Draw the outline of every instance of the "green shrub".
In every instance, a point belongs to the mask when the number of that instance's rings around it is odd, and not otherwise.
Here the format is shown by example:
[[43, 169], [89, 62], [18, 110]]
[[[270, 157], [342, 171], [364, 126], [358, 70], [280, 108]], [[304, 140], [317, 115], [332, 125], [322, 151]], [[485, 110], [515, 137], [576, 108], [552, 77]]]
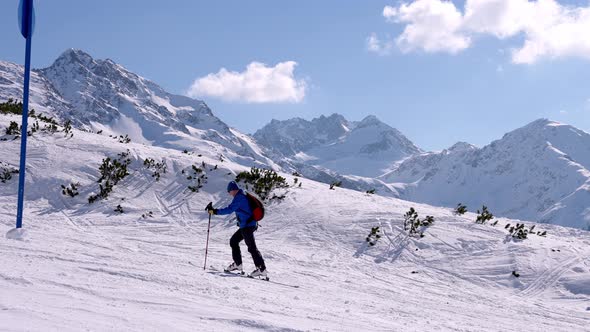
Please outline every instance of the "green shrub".
[[13, 167], [6, 163], [2, 162], [0, 162], [0, 182], [5, 183], [8, 181], [12, 179], [12, 175], [14, 174], [18, 174], [19, 170]]
[[529, 234], [535, 234], [541, 236], [546, 236], [547, 232], [548, 231], [542, 231], [544, 232], [539, 231], [535, 232], [534, 230], [536, 225], [533, 225], [528, 228], [522, 223], [517, 223], [515, 226], [510, 224], [505, 225], [505, 229], [507, 229], [509, 233], [512, 238], [522, 240], [527, 239]]
[[409, 236], [415, 236], [424, 237], [424, 234], [421, 228], [431, 226], [435, 221], [433, 216], [426, 216], [426, 218], [422, 220], [418, 218], [418, 214], [412, 206], [409, 211], [404, 215], [404, 230], [409, 231]]
[[64, 131], [66, 138], [69, 135], [70, 138], [73, 137], [72, 129], [71, 122], [72, 121], [68, 120], [64, 123], [63, 128], [63, 133]]
[[244, 182], [246, 185], [246, 189], [252, 188], [255, 194], [263, 200], [271, 199], [283, 199], [285, 195], [279, 196], [275, 195], [269, 196], [274, 189], [283, 188], [289, 188], [288, 184], [285, 178], [278, 175], [275, 171], [268, 169], [260, 169], [253, 166], [250, 171], [246, 171], [239, 173], [236, 177], [236, 182]]
[[165, 161], [160, 162], [156, 162], [155, 160], [151, 158], [146, 158], [148, 159], [145, 159], [143, 164], [148, 170], [152, 170], [152, 172], [151, 176], [157, 180], [155, 181], [159, 181], [162, 174], [165, 174], [167, 171], [167, 166], [165, 162]]
[[120, 204], [113, 210], [116, 212], [120, 213], [120, 214], [124, 213], [124, 211], [121, 205]]
[[65, 185], [61, 185], [62, 190], [62, 194], [65, 196], [75, 197], [75, 196], [79, 195], [78, 188], [80, 184], [78, 183], [70, 183], [70, 184], [67, 188]]
[[114, 185], [115, 185], [129, 174], [128, 167], [131, 162], [129, 155], [129, 150], [120, 154], [118, 154], [118, 159], [112, 159], [109, 157], [103, 159], [102, 163], [99, 167], [99, 171], [101, 176], [97, 182], [99, 183], [99, 193], [95, 195], [91, 195], [88, 200], [90, 204], [99, 199], [105, 199], [112, 192]]
[[335, 190], [335, 187], [341, 187], [342, 183], [342, 181], [338, 181], [334, 182], [330, 184], [330, 188], [331, 190]]
[[480, 210], [477, 210], [478, 215], [475, 222], [479, 224], [486, 224], [484, 223], [494, 218], [493, 214], [489, 212], [487, 207], [484, 205], [482, 208], [481, 213]]
[[366, 236], [366, 241], [370, 246], [374, 246], [376, 244], [377, 240], [381, 238], [381, 234], [380, 227], [376, 226], [378, 227], [372, 227], [371, 231], [367, 237]]
[[131, 138], [126, 134], [125, 136], [121, 135], [118, 138], [119, 143], [121, 143], [126, 144], [131, 142]]
[[198, 192], [207, 182], [208, 178], [204, 170], [206, 166], [203, 161], [202, 165], [204, 168], [202, 169], [193, 164], [190, 169], [185, 171], [184, 169], [182, 172], [183, 174], [187, 173], [189, 174], [185, 179], [189, 180], [188, 189], [192, 192]]
[[[8, 101], [4, 103], [0, 103], [0, 113], [3, 114], [7, 114], [22, 115], [23, 104], [20, 102], [15, 101], [12, 99], [8, 99]], [[30, 111], [33, 112], [33, 110]]]
[[465, 214], [468, 210], [467, 211], [467, 206], [464, 205], [460, 203], [458, 203], [458, 204], [454, 211], [452, 212], [456, 215], [461, 215]]
[[6, 135], [9, 135], [20, 136], [21, 132], [21, 126], [19, 126], [17, 122], [11, 121], [5, 132], [6, 132]]

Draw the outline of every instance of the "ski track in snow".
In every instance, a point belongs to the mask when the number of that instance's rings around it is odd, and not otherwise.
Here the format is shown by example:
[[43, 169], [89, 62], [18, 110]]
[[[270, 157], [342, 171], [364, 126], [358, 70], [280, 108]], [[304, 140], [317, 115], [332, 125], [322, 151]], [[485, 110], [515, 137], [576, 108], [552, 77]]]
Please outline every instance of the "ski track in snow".
[[[573, 293], [567, 289], [582, 289], [590, 268], [590, 233], [549, 225], [537, 225], [549, 231], [547, 237], [532, 235], [525, 241], [508, 240], [504, 224], [515, 221], [501, 219], [497, 226], [473, 224], [474, 215], [453, 216], [450, 210], [342, 189], [328, 190], [328, 185], [305, 179], [302, 188], [290, 188], [285, 201], [267, 205], [267, 214], [256, 235], [258, 245], [267, 262], [271, 282], [219, 275], [203, 269], [208, 216], [202, 208], [211, 200], [217, 207], [230, 202], [224, 190], [230, 174], [244, 168], [228, 159], [217, 171], [208, 172], [209, 180], [200, 193], [187, 193], [185, 177], [179, 170], [204, 161], [209, 165], [216, 164], [216, 153], [199, 158], [164, 149], [134, 144], [117, 144], [107, 137], [76, 131], [73, 139], [41, 135], [32, 136], [28, 164], [24, 225], [28, 232], [24, 242], [0, 238], [0, 331], [99, 331], [114, 330], [137, 331], [486, 331], [587, 331], [590, 324], [590, 293]], [[102, 158], [127, 150], [133, 151], [131, 174], [116, 186], [109, 199], [89, 205], [86, 197], [97, 190], [98, 167]], [[235, 220], [230, 216], [212, 216], [207, 265], [221, 268], [231, 261], [229, 239], [235, 230]], [[436, 220], [421, 240], [407, 235], [402, 229], [403, 214], [412, 206], [422, 215], [434, 215]], [[16, 180], [0, 185], [0, 223], [7, 232], [14, 224]], [[157, 183], [141, 165], [141, 158], [167, 159], [169, 170]], [[3, 147], [3, 161], [18, 164], [18, 142], [0, 142]], [[62, 196], [60, 185], [80, 181], [80, 195], [74, 198]], [[383, 235], [372, 248], [364, 240], [374, 225], [382, 227]], [[241, 246], [247, 273], [254, 268], [245, 246]], [[127, 212], [118, 215], [112, 211], [120, 203]], [[69, 153], [76, 153], [76, 158], [62, 158]], [[511, 277], [512, 270], [521, 274], [520, 278]], [[154, 217], [140, 217], [151, 210]], [[565, 288], [564, 279], [573, 284]], [[293, 176], [285, 175], [291, 184]]]

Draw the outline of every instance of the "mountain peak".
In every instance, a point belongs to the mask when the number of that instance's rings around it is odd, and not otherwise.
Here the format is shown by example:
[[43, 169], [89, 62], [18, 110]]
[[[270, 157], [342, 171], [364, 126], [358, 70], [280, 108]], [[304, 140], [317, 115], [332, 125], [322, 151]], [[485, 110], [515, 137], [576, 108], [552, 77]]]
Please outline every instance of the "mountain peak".
[[455, 152], [468, 151], [475, 150], [478, 148], [477, 147], [469, 143], [465, 142], [458, 142], [454, 144], [454, 145], [447, 149], [447, 151], [451, 152]]
[[74, 63], [78, 63], [82, 65], [87, 66], [94, 62], [93, 57], [87, 53], [83, 51], [78, 49], [71, 48], [64, 51], [53, 63], [52, 67], [57, 66], [62, 66], [68, 64]]
[[317, 118], [311, 119], [311, 123], [317, 125], [315, 126], [325, 127], [325, 126], [336, 128], [341, 128], [342, 125], [346, 126], [348, 122], [344, 116], [337, 113], [334, 113], [329, 116], [321, 115]]
[[384, 123], [378, 119], [375, 115], [369, 115], [359, 122], [359, 126], [366, 126], [382, 124]]
[[541, 118], [532, 122], [525, 126], [525, 128], [528, 127], [533, 127], [540, 128], [550, 126], [559, 126], [564, 125], [564, 124], [545, 118]]
[[338, 113], [334, 113], [327, 117], [327, 119], [343, 121], [346, 121], [345, 117], [342, 115]]
[[505, 134], [503, 138], [511, 137], [519, 141], [524, 140], [541, 140], [545, 141], [553, 139], [557, 135], [569, 135], [571, 131], [581, 133], [580, 130], [572, 126], [544, 118], [540, 118], [522, 127]]

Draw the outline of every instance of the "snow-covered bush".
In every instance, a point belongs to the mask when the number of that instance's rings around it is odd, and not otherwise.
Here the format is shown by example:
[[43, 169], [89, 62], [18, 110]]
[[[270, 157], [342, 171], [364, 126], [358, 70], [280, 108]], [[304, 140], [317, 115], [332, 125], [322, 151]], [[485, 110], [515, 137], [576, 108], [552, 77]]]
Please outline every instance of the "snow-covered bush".
[[3, 162], [0, 162], [0, 182], [5, 183], [10, 180], [12, 179], [12, 174], [18, 174], [19, 170]]
[[42, 131], [46, 132], [50, 134], [52, 134], [58, 131], [58, 128], [56, 124], [52, 123], [48, 123], [43, 127]]
[[342, 183], [342, 181], [338, 181], [334, 182], [330, 184], [330, 188], [331, 190], [335, 190], [335, 187], [341, 187]]
[[366, 238], [366, 242], [368, 242], [370, 246], [374, 246], [379, 238], [381, 238], [381, 234], [380, 227], [378, 226], [376, 227], [372, 227], [371, 231], [367, 237]]
[[118, 154], [118, 159], [111, 159], [110, 157], [104, 158], [99, 169], [101, 176], [98, 181], [100, 193], [91, 195], [88, 199], [89, 203], [92, 203], [99, 199], [107, 198], [112, 191], [114, 185], [115, 185], [129, 174], [128, 170], [128, 166], [131, 162], [129, 155], [129, 151]]
[[17, 122], [11, 121], [9, 125], [6, 129], [5, 131], [6, 135], [9, 135], [20, 136], [21, 131], [21, 127], [19, 126]]
[[461, 215], [465, 214], [468, 210], [467, 211], [467, 206], [462, 204], [463, 203], [458, 203], [458, 204], [454, 211], [452, 212], [456, 215]]
[[181, 174], [189, 174], [185, 179], [189, 180], [188, 189], [192, 192], [199, 192], [199, 191], [207, 181], [208, 178], [204, 170], [206, 166], [204, 162], [202, 164], [203, 169], [200, 168], [194, 165], [193, 164], [189, 170], [183, 170]]
[[533, 225], [528, 228], [522, 223], [517, 223], [516, 226], [509, 224], [508, 223], [505, 227], [508, 231], [512, 238], [513, 238], [521, 240], [527, 239], [529, 234], [535, 234], [540, 236], [544, 236], [548, 233], [546, 231], [540, 232], [542, 231], [537, 231], [536, 234], [534, 230], [536, 225]]
[[124, 211], [121, 205], [119, 204], [114, 210], [114, 212], [121, 213], [121, 214], [125, 212]]
[[409, 211], [404, 215], [404, 230], [408, 230], [408, 226], [412, 224], [417, 220], [418, 216], [418, 214], [412, 206]]
[[477, 215], [476, 220], [475, 222], [479, 224], [486, 224], [484, 223], [494, 218], [493, 214], [489, 212], [487, 207], [484, 205], [482, 208], [481, 213], [480, 210], [477, 210], [478, 217]]
[[71, 122], [72, 121], [68, 120], [64, 123], [63, 128], [63, 132], [65, 133], [65, 137], [68, 137], [68, 134], [70, 138], [73, 137], [72, 129]]
[[409, 211], [404, 215], [404, 230], [409, 231], [409, 236], [415, 236], [424, 237], [423, 230], [422, 232], [423, 227], [427, 227], [431, 225], [435, 221], [433, 216], [427, 216], [422, 220], [418, 218], [418, 214], [412, 206]]
[[61, 185], [62, 190], [62, 194], [65, 196], [75, 197], [75, 196], [79, 195], [78, 188], [80, 184], [78, 183], [70, 183], [70, 185], [66, 187], [65, 185]]
[[131, 138], [126, 134], [125, 136], [120, 135], [118, 138], [119, 143], [121, 143], [126, 144], [131, 142]]
[[153, 170], [152, 174], [151, 176], [157, 180], [155, 181], [160, 181], [161, 174], [165, 174], [167, 171], [167, 166], [165, 162], [165, 161], [160, 162], [156, 162], [155, 160], [151, 158], [147, 158], [146, 160], [145, 158], [143, 165], [149, 170]]
[[282, 199], [284, 195], [277, 196], [275, 193], [271, 198], [270, 194], [274, 189], [283, 188], [288, 188], [289, 186], [285, 178], [279, 175], [275, 171], [268, 169], [263, 169], [252, 167], [250, 171], [246, 171], [239, 173], [236, 177], [236, 182], [244, 182], [247, 190], [251, 187], [255, 194], [263, 200]]
[[0, 113], [5, 114], [23, 115], [22, 114], [22, 110], [23, 106], [22, 102], [18, 102], [13, 100], [14, 99], [8, 99], [8, 101], [4, 103], [0, 103]]
[[[42, 129], [51, 133], [57, 131], [58, 122], [52, 117], [45, 116], [41, 113], [37, 114], [34, 109], [29, 109], [28, 116], [30, 117], [46, 123], [46, 126]], [[12, 99], [8, 99], [8, 101], [4, 103], [0, 103], [0, 113], [4, 114], [23, 115], [23, 106], [22, 102], [19, 102]], [[35, 122], [33, 125], [33, 130], [28, 134], [39, 130], [39, 123]], [[20, 135], [20, 128], [18, 131], [18, 135]]]

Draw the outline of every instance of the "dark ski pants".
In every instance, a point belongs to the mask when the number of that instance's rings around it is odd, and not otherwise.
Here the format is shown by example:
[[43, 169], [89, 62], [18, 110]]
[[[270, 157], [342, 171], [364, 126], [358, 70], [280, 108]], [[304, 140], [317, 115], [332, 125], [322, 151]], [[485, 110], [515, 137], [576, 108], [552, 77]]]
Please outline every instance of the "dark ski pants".
[[237, 265], [241, 265], [242, 261], [241, 252], [239, 244], [243, 239], [249, 249], [248, 250], [252, 256], [255, 266], [263, 271], [266, 269], [264, 261], [260, 253], [257, 248], [255, 241], [254, 235], [255, 227], [245, 227], [237, 230], [230, 239], [230, 245], [232, 249], [232, 256], [234, 261]]

